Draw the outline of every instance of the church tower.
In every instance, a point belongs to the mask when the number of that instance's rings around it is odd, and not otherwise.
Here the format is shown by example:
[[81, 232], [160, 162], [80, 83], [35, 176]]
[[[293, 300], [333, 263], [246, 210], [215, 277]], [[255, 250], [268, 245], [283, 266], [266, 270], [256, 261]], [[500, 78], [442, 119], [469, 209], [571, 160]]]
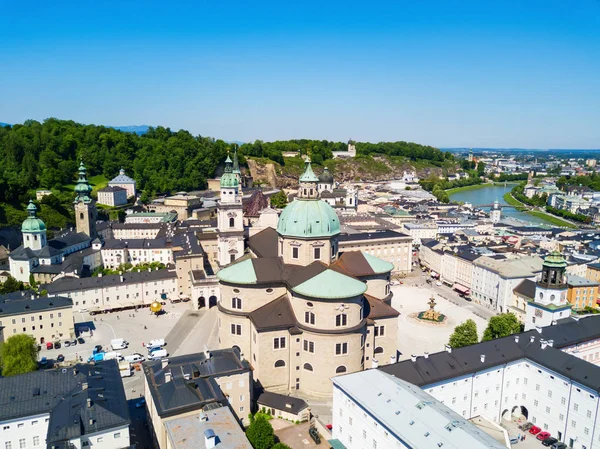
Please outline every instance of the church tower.
[[496, 224], [500, 222], [501, 218], [501, 208], [499, 204], [498, 200], [495, 200], [493, 205], [490, 211], [490, 218], [492, 222], [492, 223]]
[[556, 321], [570, 316], [571, 305], [567, 299], [567, 287], [565, 275], [567, 264], [563, 256], [559, 252], [555, 251], [545, 257], [540, 278], [536, 283], [535, 295], [533, 299], [527, 303], [526, 314], [525, 331], [533, 329], [537, 327], [543, 327], [551, 325]]
[[244, 239], [243, 235], [244, 231], [242, 201], [241, 189], [237, 175], [233, 173], [232, 161], [228, 154], [225, 164], [225, 171], [220, 180], [220, 198], [217, 208], [218, 232], [218, 262], [221, 267], [227, 265], [243, 255], [244, 251]]
[[78, 233], [83, 233], [94, 239], [96, 236], [96, 229], [97, 211], [95, 202], [91, 197], [92, 188], [87, 180], [86, 173], [86, 169], [82, 161], [80, 164], [78, 172], [78, 180], [75, 189], [77, 196], [74, 201], [75, 216], [76, 222], [76, 229]]
[[47, 240], [46, 231], [46, 227], [43, 221], [36, 217], [37, 208], [31, 199], [27, 208], [28, 216], [22, 225], [23, 246], [35, 251], [40, 250], [46, 246]]
[[238, 181], [238, 184], [241, 188], [242, 184], [241, 171], [239, 167], [239, 163], [238, 159], [237, 150], [234, 152], [233, 167], [232, 172], [236, 177]]

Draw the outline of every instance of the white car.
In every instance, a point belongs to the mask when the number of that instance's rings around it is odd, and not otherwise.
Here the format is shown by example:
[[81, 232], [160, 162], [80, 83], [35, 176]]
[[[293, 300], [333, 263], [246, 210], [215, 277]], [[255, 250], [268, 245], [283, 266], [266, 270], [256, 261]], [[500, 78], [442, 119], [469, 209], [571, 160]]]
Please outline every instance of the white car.
[[134, 354], [126, 356], [124, 358], [125, 361], [132, 363], [144, 362], [145, 360], [144, 356], [138, 353], [134, 353]]
[[442, 283], [438, 281], [438, 282], [435, 283], [436, 286], [442, 286]]

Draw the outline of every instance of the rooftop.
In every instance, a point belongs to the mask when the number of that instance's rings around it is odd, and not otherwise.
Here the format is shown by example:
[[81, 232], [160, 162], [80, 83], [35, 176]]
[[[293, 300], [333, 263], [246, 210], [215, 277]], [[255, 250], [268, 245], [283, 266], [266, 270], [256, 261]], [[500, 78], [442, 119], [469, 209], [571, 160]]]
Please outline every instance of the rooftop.
[[38, 312], [46, 310], [59, 309], [71, 307], [73, 303], [71, 299], [59, 296], [55, 297], [35, 297], [31, 292], [18, 292], [23, 295], [8, 294], [0, 296], [0, 316], [18, 315]]

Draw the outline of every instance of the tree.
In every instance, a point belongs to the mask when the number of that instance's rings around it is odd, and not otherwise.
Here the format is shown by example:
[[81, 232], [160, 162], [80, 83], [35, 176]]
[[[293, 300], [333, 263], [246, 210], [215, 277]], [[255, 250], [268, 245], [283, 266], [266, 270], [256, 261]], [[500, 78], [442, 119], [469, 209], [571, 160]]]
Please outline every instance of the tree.
[[481, 161], [477, 163], [477, 172], [479, 176], [483, 176], [485, 173], [485, 163]]
[[280, 190], [280, 191], [271, 196], [271, 206], [275, 208], [284, 208], [287, 204], [287, 196], [283, 190]]
[[247, 437], [254, 449], [271, 449], [275, 443], [274, 436], [274, 432], [272, 426], [264, 416], [258, 415], [251, 420], [251, 423], [246, 432]]
[[2, 284], [0, 284], [0, 294], [6, 294], [18, 291], [21, 291], [25, 289], [23, 282], [16, 280], [13, 276], [9, 276], [6, 281]]
[[290, 447], [280, 442], [280, 443], [275, 444], [271, 449], [291, 449]]
[[516, 316], [511, 313], [503, 313], [490, 318], [488, 326], [485, 330], [482, 341], [487, 341], [508, 336], [517, 333], [521, 332], [521, 325]]
[[0, 360], [3, 376], [9, 376], [31, 372], [37, 370], [37, 359], [38, 353], [36, 341], [34, 337], [26, 334], [19, 334], [9, 337], [0, 347]]
[[478, 343], [478, 337], [476, 323], [472, 319], [468, 319], [468, 320], [455, 327], [454, 331], [451, 335], [449, 341], [449, 346], [453, 348], [458, 348]]

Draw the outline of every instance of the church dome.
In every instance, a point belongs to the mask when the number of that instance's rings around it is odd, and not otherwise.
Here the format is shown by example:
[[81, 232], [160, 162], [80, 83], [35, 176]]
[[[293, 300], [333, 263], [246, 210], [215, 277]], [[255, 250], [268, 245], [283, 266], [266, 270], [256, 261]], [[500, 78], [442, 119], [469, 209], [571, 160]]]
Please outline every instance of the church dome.
[[228, 154], [225, 164], [225, 170], [224, 174], [220, 177], [220, 188], [237, 188], [239, 184], [238, 178], [232, 171], [232, 162]]
[[45, 231], [46, 229], [45, 223], [40, 219], [36, 217], [37, 208], [31, 199], [27, 208], [29, 216], [24, 221], [22, 225], [21, 231], [24, 233], [38, 232]]
[[283, 210], [279, 219], [277, 230], [280, 235], [288, 237], [311, 238], [330, 237], [340, 233], [340, 226], [339, 219], [333, 208], [327, 203], [323, 201], [314, 199], [297, 199], [287, 206]]
[[325, 166], [324, 170], [318, 177], [320, 183], [331, 184], [332, 184], [334, 180], [333, 175], [328, 171], [330, 170], [326, 167]]

